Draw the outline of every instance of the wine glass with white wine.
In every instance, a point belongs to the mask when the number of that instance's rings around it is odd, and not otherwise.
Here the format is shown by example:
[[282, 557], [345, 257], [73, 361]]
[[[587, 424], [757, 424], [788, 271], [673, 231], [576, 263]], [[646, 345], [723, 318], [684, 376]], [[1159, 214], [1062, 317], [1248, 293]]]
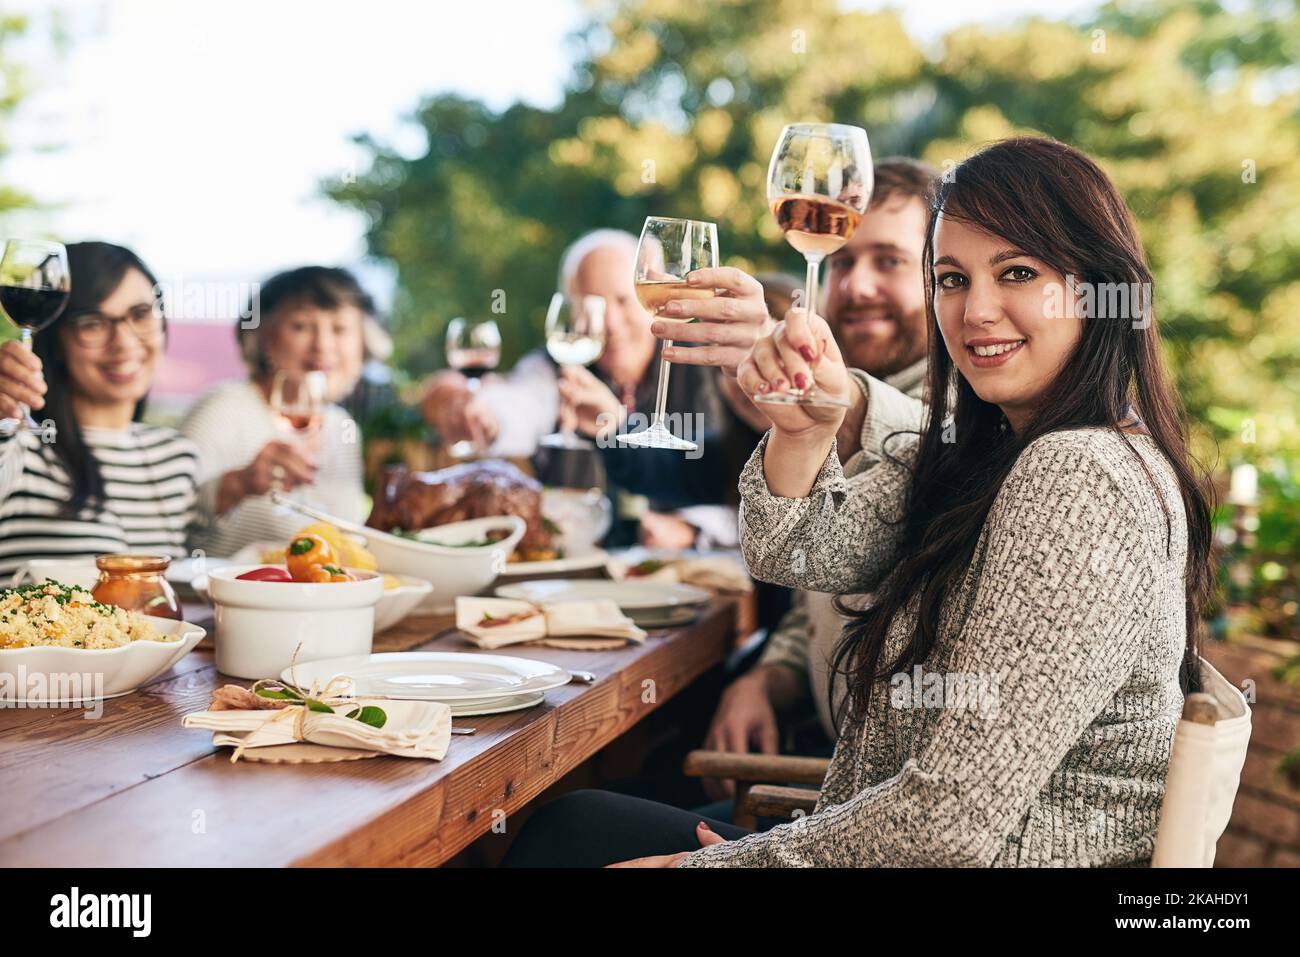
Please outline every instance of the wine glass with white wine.
[[[545, 328], [547, 350], [552, 359], [561, 366], [587, 366], [596, 361], [603, 352], [605, 343], [605, 320], [606, 302], [603, 297], [591, 295], [567, 296], [557, 291], [552, 297], [547, 314]], [[581, 449], [594, 448], [594, 443], [579, 437], [572, 430], [566, 429], [543, 436], [538, 443], [544, 447], [568, 449]]]
[[[65, 247], [60, 243], [37, 240], [13, 239], [4, 242], [3, 251], [0, 255], [0, 306], [5, 316], [19, 329], [22, 345], [30, 351], [33, 335], [53, 322], [64, 311], [70, 292], [70, 275]], [[0, 433], [9, 434], [24, 431], [53, 440], [54, 425], [43, 427], [34, 420], [29, 409], [23, 406], [23, 418], [0, 420]]]
[[[305, 451], [317, 444], [321, 431], [326, 403], [327, 376], [323, 370], [310, 370], [300, 374], [291, 374], [279, 369], [273, 377], [268, 404], [273, 414], [277, 430], [293, 440]], [[283, 473], [272, 474], [273, 499], [284, 496]], [[281, 503], [276, 508], [276, 514], [292, 514], [292, 507]]]
[[[867, 135], [862, 128], [836, 124], [793, 124], [785, 127], [772, 155], [768, 173], [768, 197], [773, 213], [789, 244], [805, 256], [807, 267], [803, 306], [811, 315], [817, 308], [819, 266], [824, 258], [840, 249], [853, 234], [867, 208], [874, 185], [873, 163]], [[828, 407], [849, 405], [810, 386], [806, 389], [790, 388], [786, 391], [765, 393], [753, 397], [758, 402]]]
[[[713, 298], [716, 294], [716, 289], [689, 285], [686, 280], [688, 274], [697, 269], [718, 267], [717, 225], [709, 222], [649, 216], [645, 222], [638, 246], [634, 275], [636, 295], [642, 306], [660, 321], [685, 323], [695, 321], [692, 317], [669, 317], [659, 314], [668, 301]], [[664, 422], [670, 363], [661, 356], [655, 411], [649, 428], [640, 432], [618, 434], [617, 441], [630, 446], [695, 452], [697, 445], [673, 435]], [[664, 340], [664, 349], [672, 345], [671, 340]]]

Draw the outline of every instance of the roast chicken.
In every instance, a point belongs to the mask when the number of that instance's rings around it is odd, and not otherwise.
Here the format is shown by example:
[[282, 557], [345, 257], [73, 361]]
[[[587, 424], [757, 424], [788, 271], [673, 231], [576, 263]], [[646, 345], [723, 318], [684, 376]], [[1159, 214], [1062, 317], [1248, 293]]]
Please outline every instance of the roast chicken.
[[532, 561], [558, 557], [553, 535], [541, 512], [541, 485], [508, 462], [487, 460], [454, 466], [431, 472], [411, 472], [404, 466], [388, 467], [383, 473], [367, 525], [382, 530], [414, 531], [442, 524], [490, 516], [513, 515], [525, 520], [526, 530], [512, 557], [519, 560]]

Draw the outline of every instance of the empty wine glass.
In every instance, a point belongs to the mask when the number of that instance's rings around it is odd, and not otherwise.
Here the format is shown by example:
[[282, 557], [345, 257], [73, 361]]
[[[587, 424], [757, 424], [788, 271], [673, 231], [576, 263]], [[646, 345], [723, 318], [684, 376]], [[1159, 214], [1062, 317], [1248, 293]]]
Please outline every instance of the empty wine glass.
[[[55, 320], [64, 309], [70, 292], [70, 276], [65, 247], [60, 243], [37, 240], [13, 239], [4, 242], [4, 250], [0, 257], [0, 305], [5, 315], [19, 330], [23, 346], [30, 350], [32, 336]], [[34, 420], [29, 409], [24, 405], [22, 419], [0, 420], [0, 430], [8, 434], [24, 431], [45, 436], [48, 442], [54, 438], [53, 423], [44, 428]]]
[[[789, 244], [804, 255], [807, 267], [803, 306], [810, 316], [817, 307], [819, 266], [824, 258], [841, 248], [853, 234], [867, 208], [874, 185], [872, 158], [867, 136], [862, 128], [835, 124], [794, 124], [786, 126], [773, 152], [768, 170], [768, 197], [773, 213]], [[807, 389], [765, 393], [754, 397], [757, 402], [819, 406], [848, 406], [847, 402], [828, 396], [811, 384]]]
[[[558, 292], [553, 295], [548, 310], [545, 327], [547, 350], [553, 360], [562, 366], [587, 366], [596, 361], [604, 351], [606, 302], [603, 297], [590, 295], [568, 296]], [[543, 436], [539, 441], [540, 445], [553, 448], [574, 449], [594, 448], [594, 443], [579, 437], [570, 428]]]
[[[638, 246], [634, 274], [636, 294], [643, 307], [663, 322], [693, 322], [693, 317], [667, 317], [659, 314], [667, 301], [711, 298], [717, 294], [715, 289], [688, 285], [685, 278], [691, 271], [718, 266], [718, 242], [715, 223], [662, 217], [649, 217], [645, 222]], [[618, 434], [618, 441], [629, 446], [694, 451], [698, 446], [672, 434], [664, 423], [670, 364], [661, 354], [655, 411], [649, 428], [640, 432]], [[664, 349], [672, 345], [671, 340], [664, 340]]]

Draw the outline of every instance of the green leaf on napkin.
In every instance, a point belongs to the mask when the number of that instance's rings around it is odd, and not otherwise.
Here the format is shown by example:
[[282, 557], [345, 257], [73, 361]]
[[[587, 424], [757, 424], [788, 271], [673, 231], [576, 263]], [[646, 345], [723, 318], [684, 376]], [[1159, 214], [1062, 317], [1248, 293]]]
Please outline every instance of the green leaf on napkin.
[[300, 700], [302, 696], [295, 691], [289, 688], [285, 688], [278, 690], [263, 688], [258, 688], [253, 691], [258, 696], [270, 699], [283, 700]]

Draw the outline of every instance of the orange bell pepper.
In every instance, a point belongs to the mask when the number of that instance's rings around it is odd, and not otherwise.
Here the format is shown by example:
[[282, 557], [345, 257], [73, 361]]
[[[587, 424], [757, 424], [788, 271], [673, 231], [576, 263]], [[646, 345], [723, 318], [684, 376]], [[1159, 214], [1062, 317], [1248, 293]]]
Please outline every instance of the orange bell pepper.
[[313, 566], [309, 571], [309, 581], [318, 583], [355, 581], [355, 577], [343, 569], [334, 565], [323, 564]]
[[335, 563], [336, 559], [328, 543], [318, 535], [309, 534], [296, 537], [285, 550], [286, 565], [293, 580], [299, 582], [313, 581], [311, 569], [316, 566]]

